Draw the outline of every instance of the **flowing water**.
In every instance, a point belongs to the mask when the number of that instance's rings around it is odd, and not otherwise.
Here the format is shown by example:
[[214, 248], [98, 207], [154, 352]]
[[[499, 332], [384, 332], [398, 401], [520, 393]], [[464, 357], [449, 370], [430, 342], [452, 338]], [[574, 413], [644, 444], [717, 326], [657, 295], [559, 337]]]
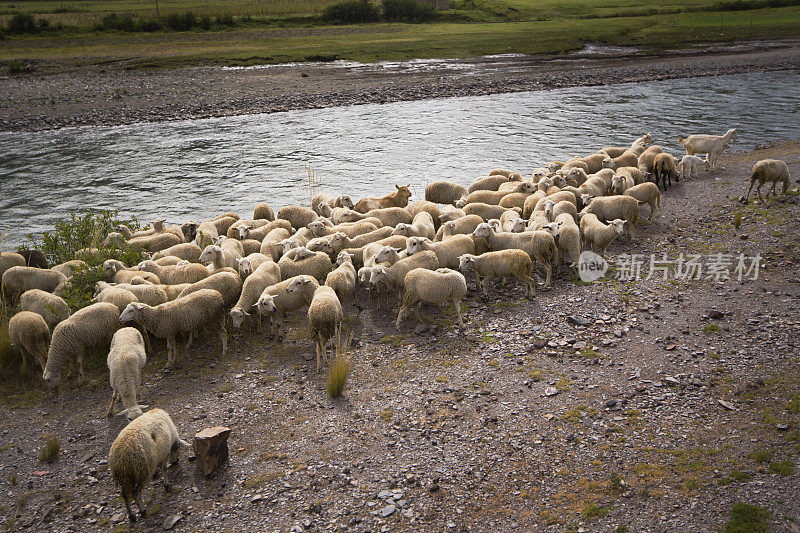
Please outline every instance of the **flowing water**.
[[87, 127], [35, 133], [0, 133], [0, 233], [7, 233], [3, 249], [21, 242], [27, 232], [49, 230], [55, 220], [81, 208], [114, 208], [147, 222], [161, 215], [174, 222], [207, 217], [229, 209], [247, 216], [257, 202], [268, 201], [274, 206], [309, 200], [305, 188], [307, 164], [315, 171], [319, 184], [316, 190], [350, 194], [354, 198], [394, 191], [394, 184], [411, 184], [416, 199], [423, 195], [425, 183], [446, 178], [465, 184], [495, 167], [511, 168], [526, 173], [549, 160], [589, 154], [606, 145], [626, 145], [645, 132], [651, 133], [659, 144], [677, 156], [683, 153], [676, 137], [693, 133], [722, 133], [730, 127], [740, 127], [740, 136], [734, 148], [747, 149], [770, 140], [800, 139], [800, 71], [784, 71], [458, 98], [366, 105], [112, 127]]

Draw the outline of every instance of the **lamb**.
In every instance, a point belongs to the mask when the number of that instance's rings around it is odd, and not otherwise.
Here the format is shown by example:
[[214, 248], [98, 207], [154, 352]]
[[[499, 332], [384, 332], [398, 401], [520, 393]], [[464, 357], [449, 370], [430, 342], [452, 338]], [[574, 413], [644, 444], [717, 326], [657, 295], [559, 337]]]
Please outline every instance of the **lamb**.
[[0, 280], [3, 274], [9, 269], [15, 266], [26, 266], [26, 262], [24, 257], [20, 254], [15, 252], [0, 252]]
[[156, 275], [151, 272], [147, 272], [136, 269], [128, 269], [125, 264], [120, 261], [111, 259], [104, 261], [102, 266], [106, 279], [114, 283], [129, 283], [135, 277], [140, 277], [148, 282], [160, 285], [161, 281]]
[[71, 279], [76, 271], [82, 271], [84, 272], [89, 269], [89, 265], [85, 261], [78, 259], [74, 259], [76, 260], [71, 260], [52, 267], [52, 271], [53, 270], [63, 273], [68, 279]]
[[325, 281], [325, 285], [331, 287], [335, 292], [340, 302], [344, 302], [346, 298], [351, 295], [355, 295], [356, 283], [356, 271], [351, 257], [349, 253], [343, 251], [338, 254], [336, 262], [338, 266], [328, 274]]
[[112, 285], [106, 282], [101, 281], [96, 284], [95, 291], [95, 297], [108, 288], [115, 288], [124, 289], [132, 293], [136, 297], [135, 301], [139, 301], [154, 306], [168, 301], [168, 296], [166, 291], [161, 286], [150, 284], [122, 284]]
[[420, 237], [425, 237], [431, 240], [435, 238], [435, 228], [433, 219], [429, 213], [425, 211], [421, 211], [415, 216], [411, 224], [407, 224], [401, 223], [396, 226], [392, 233], [394, 235], [403, 235], [409, 237], [419, 236]]
[[60, 297], [51, 293], [37, 289], [32, 289], [23, 293], [20, 298], [19, 305], [19, 310], [33, 312], [41, 315], [51, 331], [61, 322], [70, 316], [70, 309], [66, 302]]
[[505, 278], [513, 276], [526, 283], [526, 296], [533, 296], [535, 289], [535, 281], [530, 276], [533, 264], [531, 259], [525, 251], [513, 249], [509, 249], [492, 252], [488, 252], [480, 255], [464, 254], [459, 257], [459, 270], [464, 271], [471, 269], [475, 271], [478, 276], [484, 298], [488, 297], [486, 286], [495, 278]]
[[[340, 336], [343, 317], [342, 305], [335, 291], [330, 287], [324, 285], [316, 288], [307, 313], [311, 335], [314, 340], [317, 358], [317, 371], [319, 372], [321, 363], [320, 359], [323, 354], [327, 360], [327, 342], [333, 338]], [[287, 287], [286, 291], [290, 294], [294, 292], [298, 282], [296, 281]]]
[[279, 266], [271, 261], [263, 263], [249, 276], [245, 280], [242, 287], [241, 294], [238, 301], [229, 312], [232, 320], [233, 329], [239, 329], [246, 316], [250, 316], [249, 311], [255, 304], [260, 296], [267, 287], [275, 284], [281, 281], [281, 272]]
[[581, 218], [580, 231], [585, 246], [590, 247], [592, 251], [603, 255], [607, 247], [617, 236], [621, 236], [624, 232], [626, 221], [621, 219], [615, 219], [610, 221], [608, 225], [602, 223], [594, 213], [587, 213]]
[[653, 173], [654, 167], [655, 157], [663, 152], [663, 149], [657, 145], [653, 145], [648, 148], [640, 155], [636, 166], [643, 172], [648, 175]]
[[139, 269], [146, 272], [150, 272], [156, 275], [163, 284], [172, 285], [186, 283], [194, 283], [208, 277], [209, 273], [207, 269], [202, 265], [198, 263], [191, 263], [180, 265], [163, 266], [151, 260], [146, 260], [139, 264]]
[[249, 256], [239, 259], [237, 259], [238, 271], [243, 280], [247, 278], [256, 269], [262, 264], [268, 261], [273, 261], [272, 258], [257, 252], [247, 255]]
[[574, 219], [570, 214], [565, 213], [559, 215], [554, 222], [545, 225], [543, 229], [551, 233], [555, 240], [562, 261], [571, 267], [577, 266], [581, 250], [580, 230]]
[[156, 261], [162, 258], [172, 256], [194, 263], [199, 262], [199, 258], [203, 250], [193, 242], [187, 242], [178, 244], [160, 251], [153, 254], [151, 259], [156, 260]]
[[439, 262], [434, 252], [425, 250], [400, 260], [388, 267], [381, 265], [375, 265], [371, 268], [369, 281], [372, 286], [376, 286], [381, 283], [387, 286], [391, 289], [403, 289], [406, 274], [412, 270], [418, 268], [433, 270], [439, 267]]
[[208, 265], [216, 269], [227, 267], [235, 269], [239, 266], [236, 261], [237, 257], [233, 254], [217, 245], [209, 244], [203, 251], [199, 259], [201, 263]]
[[269, 221], [275, 221], [275, 216], [274, 212], [272, 208], [268, 203], [263, 202], [256, 205], [254, 209], [253, 220], [265, 219]]
[[[316, 289], [319, 285], [314, 277], [306, 275], [301, 275], [296, 277], [287, 279], [268, 287], [263, 291], [255, 305], [260, 316], [275, 316], [277, 320], [277, 336], [279, 343], [282, 339], [281, 331], [285, 315], [298, 310], [310, 304]], [[296, 286], [291, 294], [286, 291], [287, 287], [294, 282]]]
[[655, 156], [653, 167], [654, 181], [657, 185], [660, 178], [666, 192], [669, 181], [669, 186], [671, 186], [673, 177], [678, 183], [679, 179], [675, 158], [671, 154], [665, 153], [661, 153]]
[[778, 183], [783, 183], [782, 194], [786, 195], [789, 184], [790, 176], [788, 166], [784, 161], [773, 159], [766, 159], [757, 162], [753, 167], [750, 179], [750, 186], [745, 200], [749, 202], [749, 196], [754, 185], [758, 182], [757, 192], [760, 200], [764, 201], [760, 191], [765, 183], [772, 182], [772, 186], [767, 195], [771, 192], [775, 195], [775, 188]]
[[453, 303], [459, 325], [464, 328], [464, 323], [461, 311], [460, 301], [466, 296], [467, 287], [464, 275], [457, 271], [445, 268], [440, 268], [434, 271], [423, 268], [415, 268], [406, 275], [404, 281], [405, 290], [396, 321], [396, 328], [399, 330], [402, 321], [412, 312], [419, 323], [423, 322], [419, 314], [419, 307], [423, 302], [437, 305], [449, 301]]
[[718, 159], [729, 143], [734, 142], [738, 137], [738, 131], [735, 127], [727, 131], [723, 136], [698, 134], [691, 135], [684, 139], [679, 136], [678, 141], [685, 146], [687, 155], [694, 155], [698, 153], [707, 153], [710, 165], [710, 169], [714, 170]]
[[67, 277], [62, 273], [57, 271], [25, 266], [15, 266], [6, 270], [2, 276], [2, 293], [9, 299], [14, 300], [28, 290], [33, 289], [38, 289], [55, 294], [60, 295], [67, 285], [68, 281]]
[[110, 303], [115, 305], [120, 313], [131, 303], [139, 300], [132, 291], [118, 286], [107, 286], [92, 299], [92, 303]]
[[498, 205], [492, 205], [484, 203], [470, 203], [464, 206], [464, 212], [468, 215], [474, 214], [482, 217], [484, 221], [494, 218], [499, 219], [507, 209]]
[[215, 290], [221, 294], [223, 298], [225, 309], [233, 306], [238, 299], [242, 288], [242, 282], [238, 273], [234, 272], [223, 271], [211, 275], [207, 278], [193, 284], [188, 285], [182, 288], [176, 298], [171, 298], [170, 301], [181, 298], [198, 291], [205, 289], [211, 289]]
[[494, 175], [490, 176], [478, 178], [467, 188], [467, 193], [469, 194], [479, 190], [484, 190], [497, 191], [500, 185], [509, 181], [507, 177], [500, 175]]
[[305, 227], [308, 224], [318, 218], [317, 213], [310, 209], [302, 206], [289, 205], [281, 208], [277, 214], [277, 218], [287, 220], [295, 230]]
[[635, 238], [636, 228], [639, 217], [638, 200], [629, 196], [614, 196], [606, 197], [592, 198], [588, 204], [582, 211], [582, 213], [594, 213], [600, 221], [606, 223], [615, 219], [621, 219], [626, 221], [629, 228], [631, 241]]
[[167, 413], [160, 409], [153, 409], [128, 424], [119, 434], [112, 444], [109, 454], [108, 464], [112, 477], [121, 490], [122, 497], [131, 522], [136, 522], [136, 517], [131, 508], [131, 500], [135, 500], [142, 516], [146, 516], [146, 509], [142, 504], [141, 493], [153, 477], [156, 469], [160, 469], [165, 489], [170, 490], [166, 469], [167, 462], [176, 462], [181, 446], [191, 446], [186, 442], [180, 439], [176, 427]]
[[57, 325], [53, 332], [43, 373], [43, 379], [52, 388], [58, 387], [61, 380], [62, 372], [67, 369], [72, 359], [76, 361], [78, 369], [78, 385], [84, 381], [83, 357], [87, 350], [108, 342], [120, 326], [119, 321], [120, 314], [118, 308], [110, 303], [94, 303], [77, 311], [71, 316]]
[[426, 238], [422, 237], [415, 237], [409, 238], [406, 244], [406, 252], [410, 256], [424, 250], [429, 250], [435, 253], [441, 267], [454, 268], [458, 268], [459, 260], [459, 256], [466, 254], [475, 254], [475, 244], [471, 235], [454, 235], [440, 242], [433, 242]]
[[338, 219], [334, 220], [337, 224], [349, 222], [355, 222], [372, 217], [378, 218], [384, 226], [394, 227], [400, 223], [411, 223], [412, 217], [410, 213], [403, 208], [396, 207], [385, 208], [372, 210], [365, 213], [360, 213], [354, 210], [346, 210], [342, 212]]
[[443, 223], [436, 235], [434, 241], [440, 241], [455, 234], [471, 234], [478, 225], [484, 222], [484, 219], [478, 215], [467, 215], [463, 217]]
[[10, 344], [19, 349], [22, 355], [23, 369], [27, 366], [27, 359], [32, 358], [43, 369], [45, 368], [48, 349], [48, 344], [50, 340], [50, 331], [44, 318], [38, 313], [23, 310], [12, 316], [8, 323], [8, 336]]
[[437, 181], [427, 185], [425, 189], [425, 200], [435, 203], [442, 204], [447, 204], [454, 205], [459, 199], [468, 195], [467, 188], [462, 185], [446, 181]]
[[549, 287], [552, 274], [551, 264], [558, 264], [559, 255], [552, 234], [542, 231], [528, 231], [521, 233], [496, 233], [487, 223], [478, 226], [473, 233], [473, 237], [480, 237], [485, 239], [490, 250], [495, 251], [516, 248], [524, 251], [546, 272], [545, 288]]
[[361, 199], [354, 205], [353, 209], [358, 212], [362, 213], [366, 213], [373, 210], [395, 207], [403, 208], [407, 206], [410, 196], [411, 198], [410, 185], [402, 186], [395, 185], [397, 190], [393, 193], [377, 198], [366, 197]]
[[222, 346], [222, 357], [227, 352], [227, 333], [225, 327], [224, 308], [224, 300], [220, 293], [212, 289], [200, 289], [177, 299], [154, 307], [149, 306], [140, 302], [135, 302], [128, 305], [119, 317], [118, 322], [126, 323], [130, 321], [140, 324], [149, 332], [160, 338], [166, 339], [167, 345], [167, 368], [171, 368], [178, 352], [177, 339], [178, 334], [193, 334], [207, 326], [215, 328], [219, 335]]
[[277, 263], [280, 269], [281, 275], [281, 279], [285, 280], [293, 277], [306, 274], [311, 276], [320, 281], [326, 279], [327, 275], [333, 268], [328, 254], [321, 252], [311, 252], [312, 255], [298, 259], [293, 259], [284, 255]]
[[681, 178], [698, 178], [698, 169], [709, 170], [710, 163], [708, 157], [703, 158], [693, 155], [684, 155], [678, 163], [676, 167]]
[[647, 220], [652, 220], [655, 211], [661, 207], [661, 195], [658, 187], [654, 182], [646, 182], [627, 189], [624, 193], [626, 196], [630, 196], [636, 199], [641, 204], [648, 204], [650, 207], [650, 214]]
[[545, 214], [552, 223], [561, 213], [566, 213], [572, 216], [574, 220], [577, 220], [577, 211], [575, 203], [568, 200], [562, 200], [555, 203], [551, 200], [547, 200], [544, 209]]
[[615, 175], [612, 179], [610, 190], [611, 195], [620, 195], [625, 193], [625, 191], [629, 189], [635, 185], [633, 179], [630, 175], [624, 174], [618, 174], [620, 175]]
[[146, 362], [146, 356], [144, 340], [141, 334], [136, 328], [126, 327], [118, 330], [113, 336], [107, 360], [110, 384], [112, 389], [111, 401], [106, 415], [111, 417], [116, 400], [122, 401], [124, 408], [118, 415], [125, 414], [130, 421], [142, 415], [142, 410], [144, 406], [138, 405], [137, 398], [140, 392], [141, 384], [141, 371]]

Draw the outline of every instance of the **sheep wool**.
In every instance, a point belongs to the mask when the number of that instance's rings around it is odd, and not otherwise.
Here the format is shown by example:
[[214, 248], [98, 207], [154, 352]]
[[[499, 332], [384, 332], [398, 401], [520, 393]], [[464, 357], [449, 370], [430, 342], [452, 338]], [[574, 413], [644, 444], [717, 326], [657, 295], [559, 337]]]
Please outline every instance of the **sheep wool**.
[[[317, 360], [317, 372], [320, 369], [322, 355], [327, 361], [327, 345], [329, 341], [340, 334], [343, 315], [341, 303], [335, 291], [330, 287], [324, 285], [316, 288], [307, 313], [311, 335], [315, 345]], [[293, 286], [287, 287], [287, 292], [292, 293]]]
[[465, 277], [459, 272], [445, 268], [440, 268], [434, 271], [423, 268], [415, 268], [407, 273], [404, 280], [405, 291], [396, 321], [396, 328], [399, 329], [402, 321], [412, 312], [419, 323], [423, 323], [418, 311], [421, 303], [439, 304], [449, 301], [453, 303], [459, 325], [464, 326], [460, 303], [466, 294], [467, 289]]
[[41, 315], [51, 332], [57, 324], [69, 317], [71, 312], [69, 307], [65, 301], [60, 297], [45, 291], [38, 289], [31, 289], [21, 295], [19, 305], [19, 309], [23, 311], [30, 311]]
[[126, 327], [117, 331], [113, 336], [107, 360], [110, 384], [112, 389], [111, 401], [106, 415], [111, 417], [116, 400], [122, 401], [125, 410], [117, 414], [125, 414], [130, 421], [142, 415], [142, 406], [137, 404], [141, 383], [141, 371], [146, 362], [146, 356], [144, 340], [141, 334], [136, 328]]
[[46, 361], [50, 331], [44, 319], [40, 314], [29, 311], [20, 311], [10, 318], [8, 325], [9, 344], [19, 349], [22, 354], [24, 366], [29, 356], [44, 369]]
[[30, 289], [38, 289], [52, 293], [59, 294], [67, 284], [67, 278], [63, 273], [53, 270], [24, 266], [13, 266], [4, 272], [2, 276], [2, 292], [7, 297], [14, 300]]

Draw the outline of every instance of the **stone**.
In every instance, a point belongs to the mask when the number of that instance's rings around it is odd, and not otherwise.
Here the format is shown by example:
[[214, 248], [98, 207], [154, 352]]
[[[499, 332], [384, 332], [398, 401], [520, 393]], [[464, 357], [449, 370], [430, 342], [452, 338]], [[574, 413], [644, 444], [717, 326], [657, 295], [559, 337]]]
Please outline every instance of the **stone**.
[[789, 425], [784, 423], [780, 423], [776, 425], [776, 429], [779, 431], [786, 431], [789, 429]]
[[575, 325], [581, 326], [585, 326], [589, 324], [591, 322], [587, 319], [575, 315], [571, 315], [567, 317], [568, 324], [569, 323]]
[[708, 312], [708, 316], [712, 319], [718, 320], [723, 318], [725, 315], [725, 313], [721, 311], [714, 309], [712, 309], [712, 310]]
[[718, 400], [718, 403], [725, 408], [729, 410], [735, 410], [735, 406], [730, 402], [723, 400]]
[[175, 514], [167, 517], [162, 525], [165, 530], [171, 530], [175, 525], [178, 522], [182, 519], [182, 514]]
[[229, 427], [219, 427], [207, 428], [194, 435], [193, 448], [197, 461], [198, 468], [205, 475], [209, 475], [215, 471], [228, 460], [229, 454], [227, 442], [230, 432]]
[[549, 397], [558, 394], [558, 390], [554, 387], [547, 387], [546, 389], [545, 387], [544, 395]]
[[389, 504], [381, 509], [380, 512], [380, 516], [384, 518], [391, 516], [396, 510], [397, 509], [395, 505], [391, 504]]

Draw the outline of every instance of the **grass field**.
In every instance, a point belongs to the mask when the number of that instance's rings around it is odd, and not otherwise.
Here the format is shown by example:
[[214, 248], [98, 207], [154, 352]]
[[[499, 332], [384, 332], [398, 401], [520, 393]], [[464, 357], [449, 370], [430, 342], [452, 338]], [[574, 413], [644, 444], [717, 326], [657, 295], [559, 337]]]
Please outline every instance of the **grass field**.
[[800, 6], [731, 10], [726, 9], [764, 5], [761, 0], [744, 0], [734, 6], [720, 4], [718, 0], [680, 0], [667, 4], [651, 0], [638, 1], [628, 0], [451, 0], [451, 10], [442, 13], [441, 20], [423, 24], [370, 24], [346, 26], [326, 26], [316, 17], [331, 0], [269, 0], [265, 2], [235, 0], [222, 4], [201, 0], [159, 0], [159, 15], [190, 11], [196, 14], [233, 14], [235, 27], [213, 27], [209, 30], [138, 32], [97, 31], [91, 28], [107, 13], [128, 13], [142, 17], [155, 17], [155, 2], [55, 0], [27, 0], [0, 3], [0, 20], [7, 21], [15, 11], [29, 13], [49, 20], [52, 28], [33, 35], [7, 35], [0, 45], [0, 61], [64, 62], [73, 64], [125, 62], [127, 67], [193, 64], [249, 64], [300, 61], [319, 56], [365, 61], [437, 57], [466, 57], [485, 54], [516, 52], [534, 54], [567, 52], [592, 41], [664, 49], [680, 47], [699, 42], [721, 42], [739, 39], [768, 38], [800, 34]]

